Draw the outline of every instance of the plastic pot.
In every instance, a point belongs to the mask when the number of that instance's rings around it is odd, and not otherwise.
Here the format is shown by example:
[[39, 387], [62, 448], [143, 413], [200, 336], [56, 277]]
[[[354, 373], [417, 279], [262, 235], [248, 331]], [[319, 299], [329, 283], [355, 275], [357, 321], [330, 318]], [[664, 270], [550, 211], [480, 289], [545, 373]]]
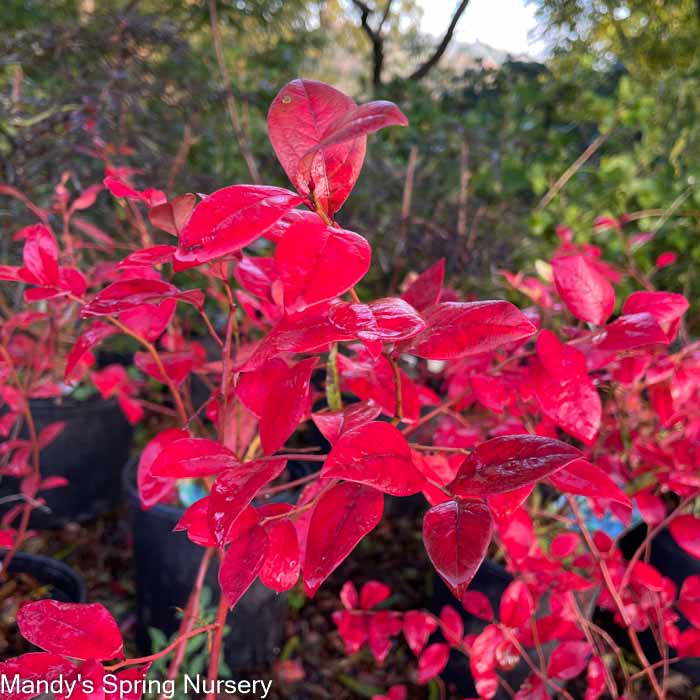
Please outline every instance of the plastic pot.
[[[57, 438], [41, 451], [41, 478], [53, 476], [65, 477], [70, 483], [66, 486], [39, 493], [46, 501], [47, 509], [34, 509], [29, 526], [39, 529], [58, 528], [71, 521], [85, 522], [114, 508], [120, 493], [121, 474], [129, 456], [133, 431], [119, 407], [116, 399], [103, 400], [99, 396], [83, 401], [76, 401], [69, 398], [32, 400], [30, 404], [33, 418], [38, 432], [51, 423], [62, 421], [67, 424]], [[19, 492], [19, 480], [4, 476], [0, 483], [0, 498], [15, 495]], [[4, 503], [2, 508], [5, 513], [14, 503]]]
[[[173, 528], [184, 512], [182, 508], [159, 504], [148, 510], [142, 510], [135, 483], [136, 464], [132, 461], [124, 474], [124, 486], [127, 496], [132, 524], [136, 589], [137, 620], [136, 642], [146, 653], [151, 652], [148, 628], [158, 628], [168, 637], [177, 631], [180, 621], [175, 611], [185, 608], [204, 552], [203, 548], [192, 543], [183, 532], [172, 532]], [[285, 595], [278, 594], [256, 581], [228, 616], [226, 623], [230, 629], [223, 642], [223, 656], [232, 671], [245, 669], [267, 663], [274, 658], [283, 639], [287, 610], [287, 599]], [[219, 589], [216, 564], [212, 562], [205, 584], [212, 592], [214, 601], [218, 601]]]
[[[48, 598], [57, 600], [61, 602], [84, 603], [86, 599], [86, 589], [82, 578], [70, 567], [61, 561], [42, 555], [21, 552], [17, 552], [11, 560], [8, 571], [10, 575], [15, 574], [28, 574], [44, 585], [49, 587]], [[4, 558], [6, 551], [0, 549], [0, 563]]]
[[[15, 609], [26, 600], [34, 600], [33, 583], [26, 584], [30, 587], [23, 593], [21, 575], [28, 575], [35, 579], [41, 589], [41, 597], [60, 601], [66, 603], [84, 603], [86, 599], [85, 585], [81, 577], [64, 563], [46, 556], [21, 552], [17, 552], [13, 557], [8, 568], [10, 585], [17, 583], [18, 589], [11, 592], [9, 599], [3, 600], [3, 626], [10, 623], [13, 629], [6, 635], [0, 630], [0, 659], [13, 657], [26, 652], [40, 650], [22, 639], [14, 624]], [[6, 551], [0, 549], [0, 563], [5, 559]], [[30, 597], [29, 588], [33, 591]]]

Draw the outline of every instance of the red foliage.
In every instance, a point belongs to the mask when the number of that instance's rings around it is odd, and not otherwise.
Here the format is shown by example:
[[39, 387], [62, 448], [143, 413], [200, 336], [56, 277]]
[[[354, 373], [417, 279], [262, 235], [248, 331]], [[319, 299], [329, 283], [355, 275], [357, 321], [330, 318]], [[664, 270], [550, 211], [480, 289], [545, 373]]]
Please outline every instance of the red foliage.
[[[680, 657], [700, 653], [697, 576], [686, 580], [678, 598], [675, 586], [642, 557], [656, 529], [667, 525], [680, 548], [699, 558], [700, 521], [690, 510], [700, 491], [697, 469], [700, 434], [700, 351], [694, 343], [672, 348], [688, 305], [683, 296], [654, 290], [649, 280], [621, 303], [615, 319], [615, 285], [640, 279], [640, 272], [612, 268], [592, 245], [576, 246], [568, 231], [551, 262], [551, 280], [506, 273], [506, 282], [537, 305], [522, 311], [506, 300], [466, 301], [444, 286], [443, 260], [410, 280], [402, 296], [362, 301], [354, 288], [368, 270], [372, 251], [364, 237], [339, 227], [332, 218], [350, 194], [364, 160], [367, 135], [388, 125], [406, 125], [405, 116], [390, 102], [361, 105], [325, 84], [297, 79], [282, 89], [269, 110], [272, 146], [298, 194], [276, 187], [233, 184], [200, 199], [188, 195], [168, 201], [160, 190], [135, 190], [126, 171], [108, 165], [105, 187], [147, 209], [152, 225], [178, 238], [177, 246], [154, 243], [150, 230], [119, 264], [108, 264], [85, 276], [73, 266], [75, 242], [68, 234], [61, 250], [43, 211], [33, 207], [41, 222], [17, 235], [24, 240], [24, 265], [0, 268], [0, 279], [27, 283], [27, 302], [52, 298], [62, 313], [86, 320], [65, 359], [65, 379], [85, 376], [93, 348], [119, 332], [141, 344], [133, 363], [145, 378], [141, 384], [120, 366], [91, 373], [103, 396], [116, 395], [133, 421], [144, 408], [135, 398], [147, 378], [170, 393], [170, 404], [160, 407], [172, 422], [143, 449], [138, 471], [139, 492], [145, 509], [171, 497], [177, 478], [202, 478], [210, 493], [188, 509], [176, 528], [220, 559], [219, 580], [226, 602], [233, 607], [257, 578], [276, 591], [288, 590], [300, 579], [310, 597], [383, 517], [385, 496], [423, 494], [430, 506], [422, 522], [427, 557], [467, 612], [488, 623], [478, 634], [465, 636], [460, 613], [448, 605], [438, 617], [424, 612], [387, 610], [387, 586], [371, 581], [359, 591], [346, 583], [334, 619], [350, 654], [366, 645], [381, 665], [401, 633], [417, 659], [417, 682], [426, 684], [444, 670], [451, 648], [467, 655], [480, 698], [495, 696], [501, 672], [523, 661], [531, 672], [516, 698], [545, 698], [564, 692], [563, 683], [585, 672], [590, 700], [605, 691], [629, 693], [644, 679], [661, 698], [660, 679], [639, 649], [638, 632], [649, 629]], [[103, 677], [101, 661], [121, 656], [121, 636], [102, 606], [71, 606], [45, 601], [24, 606], [17, 621], [23, 636], [48, 651], [5, 662], [2, 671], [48, 678], [83, 658], [82, 673]], [[0, 426], [6, 435], [20, 415], [31, 421], [25, 398], [52, 394], [57, 388], [27, 329], [47, 320], [42, 312], [22, 312], [2, 327], [0, 392], [7, 409]], [[575, 597], [584, 593], [613, 614], [628, 634], [642, 672], [634, 675], [617, 665], [616, 649], [592, 633]], [[635, 504], [653, 531], [629, 562], [610, 536], [590, 529], [583, 505], [628, 527]], [[488, 598], [468, 588], [494, 540], [513, 581], [500, 600], [497, 620]], [[41, 485], [38, 462], [30, 466], [32, 440], [13, 439], [3, 444], [3, 473], [24, 476], [23, 491], [33, 499]], [[319, 471], [289, 486], [307, 485], [286, 504], [264, 503], [258, 497], [287, 490], [286, 462], [304, 457], [324, 463]], [[221, 354], [215, 361], [182, 333], [181, 301], [202, 318]], [[333, 446], [328, 455], [311, 454], [285, 445], [311, 418]], [[194, 376], [204, 380], [211, 393], [203, 406], [193, 406], [188, 392]], [[200, 288], [181, 288], [174, 283], [174, 272], [194, 267]], [[0, 534], [16, 548], [28, 534], [7, 521]], [[126, 659], [110, 667], [140, 674], [145, 659]], [[274, 250], [264, 258], [245, 248], [264, 237]], [[27, 364], [40, 379], [27, 389], [16, 373]], [[100, 187], [80, 196], [65, 213], [88, 207]], [[178, 643], [219, 623], [196, 630], [186, 614]], [[401, 700], [406, 687], [394, 686], [384, 697]], [[543, 504], [539, 482], [558, 493]], [[223, 311], [224, 323], [215, 329], [210, 310]], [[212, 649], [214, 670], [222, 641], [217, 633]], [[326, 405], [312, 410], [324, 387]], [[677, 609], [693, 626], [681, 629]], [[187, 609], [198, 609], [196, 588]], [[611, 668], [625, 676], [621, 690]], [[348, 392], [361, 401], [344, 404]]]

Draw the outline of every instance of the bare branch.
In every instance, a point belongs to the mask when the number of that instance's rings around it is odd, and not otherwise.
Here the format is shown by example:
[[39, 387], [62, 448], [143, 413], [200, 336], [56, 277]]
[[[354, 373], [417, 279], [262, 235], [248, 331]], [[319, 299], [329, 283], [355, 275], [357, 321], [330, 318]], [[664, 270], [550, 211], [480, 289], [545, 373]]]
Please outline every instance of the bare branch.
[[370, 40], [372, 45], [373, 57], [372, 84], [376, 88], [382, 85], [381, 77], [384, 61], [384, 37], [382, 32], [390, 13], [393, 0], [387, 0], [383, 14], [376, 29], [372, 27], [369, 20], [373, 10], [362, 0], [352, 0], [353, 4], [360, 10], [360, 22], [363, 30]]
[[469, 0], [462, 0], [456, 8], [449, 26], [441, 41], [434, 51], [432, 55], [411, 74], [410, 79], [415, 80], [419, 80], [425, 77], [432, 68], [439, 62], [449, 45], [453, 37], [457, 25], [462, 15], [469, 4]]

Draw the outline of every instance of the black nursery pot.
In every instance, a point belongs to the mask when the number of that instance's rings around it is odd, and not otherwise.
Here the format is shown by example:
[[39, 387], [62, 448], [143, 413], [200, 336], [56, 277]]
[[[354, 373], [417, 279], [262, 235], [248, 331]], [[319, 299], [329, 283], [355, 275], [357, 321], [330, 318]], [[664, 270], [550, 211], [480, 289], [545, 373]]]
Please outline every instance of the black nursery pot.
[[[185, 512], [182, 508], [159, 504], [148, 510], [142, 510], [135, 483], [136, 464], [132, 462], [124, 472], [124, 486], [129, 504], [132, 523], [136, 585], [137, 624], [136, 639], [139, 646], [147, 653], [151, 651], [148, 628], [157, 628], [168, 636], [176, 632], [180, 623], [176, 610], [185, 608], [204, 552], [203, 548], [191, 542], [184, 532], [173, 532], [173, 528]], [[232, 671], [243, 670], [266, 663], [274, 658], [283, 639], [287, 610], [286, 595], [278, 594], [256, 581], [228, 615], [226, 622], [230, 629], [223, 642], [224, 659]], [[211, 589], [214, 602], [218, 601], [219, 590], [216, 565], [213, 561], [204, 584]]]
[[[48, 587], [47, 598], [56, 600], [61, 602], [82, 603], [86, 602], [86, 591], [84, 581], [74, 570], [64, 563], [55, 559], [41, 555], [22, 552], [17, 552], [13, 557], [8, 568], [8, 574], [27, 574], [33, 577], [41, 584]], [[7, 551], [0, 549], [0, 564], [3, 560]]]
[[[34, 509], [29, 526], [38, 529], [50, 529], [62, 527], [67, 522], [85, 522], [113, 509], [121, 492], [121, 474], [129, 456], [133, 429], [124, 416], [115, 399], [103, 400], [99, 396], [83, 401], [77, 401], [69, 398], [32, 400], [29, 404], [38, 433], [49, 424], [61, 421], [66, 423], [62, 432], [41, 453], [41, 478], [57, 476], [67, 478], [69, 485], [39, 493], [45, 500], [48, 509]], [[4, 476], [0, 482], [0, 498], [16, 495], [19, 491], [19, 480]], [[2, 512], [6, 512], [16, 501], [2, 504]]]

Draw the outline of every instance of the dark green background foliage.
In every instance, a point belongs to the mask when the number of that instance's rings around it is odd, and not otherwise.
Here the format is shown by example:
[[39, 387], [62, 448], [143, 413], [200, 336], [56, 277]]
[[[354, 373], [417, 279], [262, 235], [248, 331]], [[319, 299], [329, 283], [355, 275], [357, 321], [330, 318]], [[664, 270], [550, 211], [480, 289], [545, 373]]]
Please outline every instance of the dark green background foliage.
[[[137, 184], [165, 189], [170, 193], [203, 192], [251, 179], [225, 106], [229, 90], [235, 99], [245, 141], [249, 144], [264, 182], [287, 184], [267, 140], [264, 114], [278, 87], [297, 75], [329, 81], [361, 100], [379, 97], [397, 101], [412, 125], [372, 136], [365, 169], [350, 200], [338, 216], [339, 223], [369, 236], [376, 250], [371, 282], [381, 289], [397, 285], [405, 273], [446, 255], [452, 282], [480, 296], [498, 283], [494, 270], [522, 266], [532, 271], [534, 261], [552, 254], [557, 224], [570, 225], [578, 239], [601, 244], [612, 257], [620, 253], [620, 237], [613, 231], [594, 232], [596, 217], [631, 215], [625, 232], [656, 231], [655, 239], [635, 253], [638, 266], [647, 272], [662, 250], [679, 252], [679, 264], [659, 273], [663, 286], [695, 296], [700, 280], [693, 272], [700, 260], [700, 52], [700, 8], [697, 0], [536, 0], [548, 57], [480, 61], [453, 41], [439, 63], [419, 79], [411, 76], [439, 43], [417, 33], [418, 10], [411, 0], [393, 1], [380, 27], [387, 2], [216, 0], [227, 78], [223, 79], [213, 46], [209, 0], [5, 0], [0, 7], [0, 180], [21, 189], [45, 206], [61, 173], [70, 169], [75, 189], [102, 179], [102, 164], [84, 152], [91, 144], [84, 125], [95, 122], [95, 132], [107, 145], [132, 147], [134, 153], [114, 160], [143, 169]], [[11, 254], [6, 239], [29, 218], [5, 197], [0, 203], [3, 258]], [[114, 234], [120, 205], [103, 193], [92, 217]], [[555, 194], [550, 189], [592, 143], [598, 147]], [[408, 164], [416, 157], [410, 209], [402, 209]], [[363, 5], [375, 38], [361, 23]], [[378, 69], [374, 58], [378, 44], [384, 58]]]

